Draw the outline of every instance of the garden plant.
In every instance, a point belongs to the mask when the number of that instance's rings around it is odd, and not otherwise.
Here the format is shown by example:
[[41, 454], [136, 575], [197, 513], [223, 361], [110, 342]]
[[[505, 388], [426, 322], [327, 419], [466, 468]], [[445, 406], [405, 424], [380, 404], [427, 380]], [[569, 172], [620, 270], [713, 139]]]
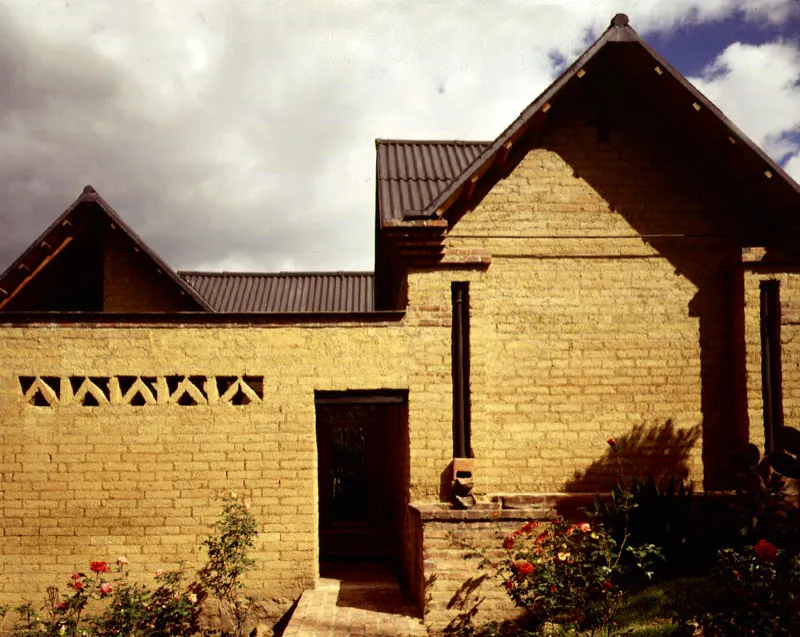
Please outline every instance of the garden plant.
[[[232, 493], [223, 498], [223, 511], [212, 527], [212, 533], [204, 542], [208, 555], [207, 563], [200, 569], [195, 580], [187, 584], [183, 565], [170, 571], [158, 570], [154, 575], [155, 587], [132, 581], [130, 577], [130, 562], [126, 556], [118, 557], [113, 569], [107, 561], [92, 561], [87, 572], [75, 571], [62, 589], [56, 586], [48, 587], [44, 604], [40, 606], [27, 602], [15, 608], [17, 618], [11, 630], [12, 637], [162, 637], [176, 635], [190, 635], [243, 637], [246, 633], [249, 602], [245, 597], [242, 576], [255, 566], [248, 553], [253, 547], [257, 532], [256, 523], [247, 503]], [[201, 629], [198, 621], [204, 601], [214, 598], [229, 626], [222, 629]], [[5, 622], [11, 609], [4, 607], [0, 609], [0, 621]]]

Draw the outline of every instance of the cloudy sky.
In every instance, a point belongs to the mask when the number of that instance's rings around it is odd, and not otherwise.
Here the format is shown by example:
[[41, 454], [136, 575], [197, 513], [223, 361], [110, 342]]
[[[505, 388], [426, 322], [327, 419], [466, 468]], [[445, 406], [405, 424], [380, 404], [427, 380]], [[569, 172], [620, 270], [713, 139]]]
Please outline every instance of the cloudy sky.
[[152, 247], [176, 269], [251, 270], [372, 269], [375, 137], [492, 139], [604, 30], [614, 13], [626, 11], [633, 27], [796, 178], [800, 180], [800, 3], [796, 0], [417, 0], [15, 0], [0, 0], [0, 272], [90, 183]]

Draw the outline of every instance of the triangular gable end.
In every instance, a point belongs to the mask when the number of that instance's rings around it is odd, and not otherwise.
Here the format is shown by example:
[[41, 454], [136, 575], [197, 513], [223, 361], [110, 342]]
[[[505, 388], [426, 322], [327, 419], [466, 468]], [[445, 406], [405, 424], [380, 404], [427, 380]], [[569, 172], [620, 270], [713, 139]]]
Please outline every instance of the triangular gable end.
[[752, 197], [764, 209], [775, 213], [791, 223], [800, 206], [800, 186], [775, 162], [741, 131], [707, 98], [656, 52], [629, 26], [627, 15], [617, 14], [604, 34], [533, 102], [523, 110], [517, 119], [493, 142], [448, 186], [440, 191], [421, 213], [408, 213], [402, 218], [405, 223], [413, 223], [419, 220], [446, 219], [451, 227], [508, 171], [508, 158], [516, 152], [519, 160], [522, 146], [529, 147], [552, 109], [558, 108], [558, 100], [573, 83], [581, 81], [593, 61], [607, 47], [624, 47], [625, 55], [646, 57], [646, 66], [640, 58], [631, 63], [645, 66], [654, 90], [666, 109], [681, 110], [680, 117], [702, 118], [702, 126], [712, 140], [715, 157], [743, 182], [756, 189], [758, 196]]
[[78, 198], [0, 277], [0, 312], [21, 311], [79, 311], [121, 313], [195, 311], [212, 311], [198, 293], [161, 260], [100, 196], [91, 186], [86, 186]]

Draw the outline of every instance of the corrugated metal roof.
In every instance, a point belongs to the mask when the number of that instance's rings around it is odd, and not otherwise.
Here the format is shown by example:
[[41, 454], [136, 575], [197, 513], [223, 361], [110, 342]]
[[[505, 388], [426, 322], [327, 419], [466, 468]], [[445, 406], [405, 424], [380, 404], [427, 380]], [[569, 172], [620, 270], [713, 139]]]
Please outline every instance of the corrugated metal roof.
[[373, 293], [373, 273], [358, 272], [304, 273], [277, 273], [179, 272], [180, 276], [190, 284], [216, 312], [370, 312], [374, 310]]
[[436, 197], [460, 176], [491, 142], [447, 141], [380, 140], [376, 140], [377, 155], [378, 204], [382, 220], [402, 220], [404, 216], [422, 213]]

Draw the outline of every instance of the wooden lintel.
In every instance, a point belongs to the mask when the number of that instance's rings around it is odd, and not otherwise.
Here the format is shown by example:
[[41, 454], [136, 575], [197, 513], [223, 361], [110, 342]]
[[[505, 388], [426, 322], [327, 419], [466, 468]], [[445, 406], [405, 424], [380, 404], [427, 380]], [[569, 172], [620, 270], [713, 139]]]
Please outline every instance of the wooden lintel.
[[4, 299], [0, 304], [0, 311], [6, 305], [32, 280], [46, 265], [69, 245], [73, 238], [72, 236], [67, 236], [58, 247], [50, 254], [24, 279], [16, 287], [13, 292]]

